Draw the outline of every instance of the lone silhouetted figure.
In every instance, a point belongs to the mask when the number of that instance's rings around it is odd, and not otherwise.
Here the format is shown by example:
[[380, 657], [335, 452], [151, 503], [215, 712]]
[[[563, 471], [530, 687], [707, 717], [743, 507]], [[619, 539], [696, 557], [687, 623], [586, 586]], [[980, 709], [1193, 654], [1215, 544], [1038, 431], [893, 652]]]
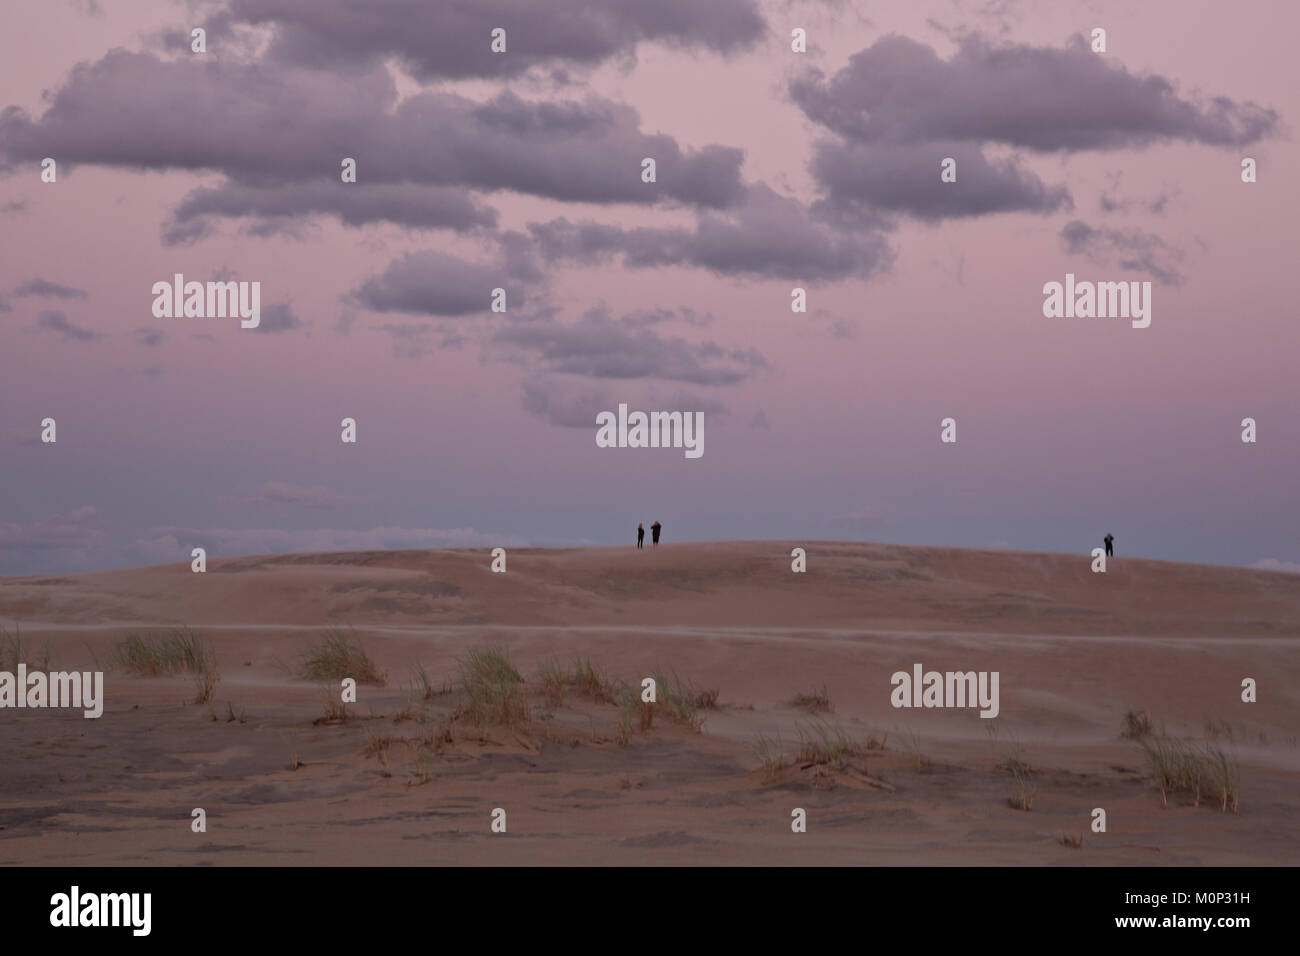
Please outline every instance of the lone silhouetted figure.
[[637, 542], [636, 546], [639, 550], [643, 548], [645, 534], [645, 530], [643, 524], [639, 523], [637, 531]]
[[661, 524], [656, 520], [651, 526], [652, 538], [652, 544], [654, 548], [657, 548], [660, 539], [661, 529]]
[[1104, 539], [1106, 556], [1113, 556], [1113, 536], [1109, 532]]

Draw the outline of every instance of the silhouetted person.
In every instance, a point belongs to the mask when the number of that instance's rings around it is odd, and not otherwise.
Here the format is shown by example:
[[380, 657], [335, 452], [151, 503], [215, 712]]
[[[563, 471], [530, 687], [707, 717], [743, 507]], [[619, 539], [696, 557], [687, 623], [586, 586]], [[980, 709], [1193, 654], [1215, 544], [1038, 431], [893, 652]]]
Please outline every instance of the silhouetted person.
[[639, 523], [637, 531], [637, 543], [636, 547], [639, 549], [643, 548], [645, 534], [645, 530], [643, 524]]
[[660, 522], [656, 521], [651, 525], [652, 539], [652, 545], [656, 549], [660, 539], [661, 529]]
[[1104, 539], [1106, 556], [1113, 556], [1113, 536], [1109, 532]]

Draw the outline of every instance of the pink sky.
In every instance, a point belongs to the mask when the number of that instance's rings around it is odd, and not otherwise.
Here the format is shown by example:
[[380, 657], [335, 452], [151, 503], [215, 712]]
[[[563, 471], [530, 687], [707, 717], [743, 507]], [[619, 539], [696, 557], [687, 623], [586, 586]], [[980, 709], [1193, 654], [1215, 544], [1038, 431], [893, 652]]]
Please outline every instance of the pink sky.
[[[689, 44], [650, 17], [610, 25], [614, 54], [591, 62], [555, 55], [519, 75], [445, 76], [437, 43], [423, 68], [385, 48], [363, 63], [313, 38], [314, 61], [265, 43], [296, 6], [283, 0], [233, 1], [237, 32], [210, 30], [208, 60], [264, 86], [286, 84], [268, 124], [249, 126], [239, 91], [195, 84], [190, 109], [137, 117], [123, 106], [155, 95], [102, 63], [116, 48], [151, 58], [144, 78], [194, 66], [183, 37], [228, 6], [99, 2], [10, 5], [0, 40], [0, 206], [0, 355], [0, 424], [6, 493], [0, 501], [0, 572], [52, 571], [182, 560], [197, 543], [218, 554], [333, 547], [630, 543], [638, 521], [664, 523], [666, 539], [847, 538], [1088, 553], [1110, 531], [1120, 554], [1234, 564], [1299, 563], [1295, 277], [1294, 8], [1270, 3], [876, 3], [861, 17], [847, 4], [730, 2], [724, 22], [686, 22]], [[451, 93], [486, 104], [508, 90], [529, 104], [621, 105], [636, 112], [621, 138], [662, 136], [683, 154], [718, 146], [742, 151], [739, 206], [699, 200], [703, 165], [677, 183], [660, 173], [661, 202], [553, 198], [536, 183], [550, 146], [494, 152], [495, 128], [440, 127], [426, 140], [377, 124], [351, 143], [372, 94], [381, 119], [384, 62], [402, 97]], [[836, 274], [829, 255], [791, 272], [788, 247], [741, 271], [716, 266], [731, 247], [690, 246], [683, 262], [640, 267], [615, 258], [541, 257], [506, 317], [481, 311], [454, 316], [375, 311], [348, 297], [410, 252], [498, 264], [503, 236], [557, 220], [617, 227], [631, 244], [658, 229], [678, 251], [699, 222], [733, 216], [756, 257], [790, 228], [860, 251], [883, 241], [891, 256]], [[269, 203], [302, 184], [338, 183], [338, 142], [359, 158], [360, 186], [428, 162], [421, 176], [496, 213], [495, 227], [461, 233], [382, 219], [354, 228], [309, 210], [278, 224], [289, 231], [250, 236], [257, 219], [220, 215], [193, 244], [166, 244], [162, 233], [191, 192], [240, 181]], [[848, 123], [883, 123], [890, 103], [858, 110], [843, 71], [858, 52], [876, 49], [863, 68], [863, 97], [889, 88], [912, 98], [883, 133], [866, 132], [846, 190], [896, 156], [919, 157], [934, 185], [905, 210], [871, 208], [880, 224], [832, 225], [815, 210], [843, 210], [813, 161], [856, 136], [814, 120], [791, 92], [809, 70], [821, 70], [825, 107]], [[926, 77], [958, 70], [962, 32], [1019, 50], [1029, 76], [1050, 74], [1072, 35], [1107, 29], [1106, 68], [1170, 82], [1169, 107], [1131, 118], [1103, 82], [1053, 95], [1050, 81], [1021, 83], [1025, 101], [993, 95], [1001, 74], [977, 68], [954, 90], [927, 90]], [[966, 123], [976, 127], [962, 147], [993, 161], [1018, 156], [1021, 179], [1068, 190], [1072, 207], [944, 213], [936, 149]], [[153, 319], [151, 285], [174, 275], [261, 281], [263, 305], [288, 303], [299, 327], [268, 335], [219, 319]], [[621, 402], [645, 409], [706, 410], [706, 454], [595, 447], [595, 428], [552, 421]], [[1042, 286], [1070, 272], [1081, 279], [1153, 281], [1153, 324], [1042, 317]], [[212, 140], [213, 166], [150, 159], [181, 151], [200, 127], [261, 130], [257, 141]], [[91, 110], [63, 128], [55, 106], [79, 63], [104, 72], [80, 94]], [[1136, 243], [1070, 253], [1060, 233], [1072, 221]], [[575, 134], [567, 147], [580, 165], [623, 148]], [[1273, 118], [1249, 143], [1216, 142], [1219, 128], [1243, 129], [1267, 110]], [[351, 125], [330, 121], [333, 89], [356, 99]], [[506, 21], [512, 57], [542, 34]], [[477, 160], [458, 173], [440, 164], [450, 141]], [[329, 150], [302, 154], [318, 110]], [[59, 158], [58, 183], [39, 182], [39, 156]], [[791, 205], [764, 219], [762, 184]], [[958, 444], [939, 444], [939, 420], [957, 418]], [[590, 358], [602, 334], [634, 347]], [[808, 289], [809, 314], [790, 313], [791, 287]], [[358, 419], [359, 444], [338, 441], [342, 417]], [[552, 136], [556, 114], [541, 111], [530, 136]], [[1258, 160], [1259, 183], [1240, 182], [1241, 156]], [[881, 42], [892, 35], [933, 49], [937, 71], [916, 48]], [[809, 30], [808, 54], [789, 51], [793, 26]], [[43, 417], [58, 420], [57, 444], [38, 442]], [[1040, 148], [1079, 127], [1086, 144]], [[1259, 442], [1242, 444], [1240, 421], [1257, 419]], [[661, 308], [674, 316], [651, 324], [625, 318]], [[498, 158], [511, 185], [484, 185]], [[578, 197], [601, 169], [573, 172]], [[766, 29], [744, 38], [750, 10]], [[86, 293], [53, 295], [37, 279]], [[513, 0], [483, 3], [508, 19]], [[1232, 101], [1222, 124], [1210, 101]], [[592, 308], [609, 319], [577, 327]]]

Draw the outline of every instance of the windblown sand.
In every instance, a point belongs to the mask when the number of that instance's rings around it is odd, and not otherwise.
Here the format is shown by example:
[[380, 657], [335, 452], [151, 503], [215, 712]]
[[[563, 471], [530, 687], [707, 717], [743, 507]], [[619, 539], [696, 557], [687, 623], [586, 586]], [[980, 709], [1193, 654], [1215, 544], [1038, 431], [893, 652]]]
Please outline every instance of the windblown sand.
[[[487, 550], [313, 554], [211, 560], [206, 575], [181, 564], [72, 576], [0, 577], [0, 624], [20, 627], [30, 667], [48, 645], [52, 669], [105, 670], [106, 708], [98, 721], [69, 710], [0, 710], [0, 864], [601, 864], [1171, 865], [1300, 863], [1300, 575], [1118, 558], [1105, 575], [1090, 573], [1088, 557], [829, 542], [731, 542], [644, 549], [510, 550], [507, 574], [492, 574]], [[697, 729], [657, 708], [650, 728], [620, 726], [623, 709], [567, 686], [561, 701], [547, 700], [537, 670], [550, 661], [569, 671], [579, 658], [635, 690], [655, 672], [719, 695]], [[1145, 711], [1164, 733], [1219, 749], [1239, 765], [1238, 812], [1179, 791], [1163, 802], [1139, 743], [1120, 735], [1128, 712]], [[189, 677], [135, 677], [117, 665], [117, 645], [130, 633], [188, 626], [214, 648], [221, 675], [211, 704], [197, 704]], [[927, 669], [999, 671], [1001, 713], [891, 707], [890, 675], [920, 662]], [[503, 647], [523, 677], [529, 716], [511, 726], [477, 726], [465, 712], [460, 663], [471, 649]], [[325, 719], [339, 686], [302, 678], [301, 657], [331, 627], [349, 629], [388, 680], [362, 686], [346, 720]], [[797, 743], [820, 730], [855, 740], [861, 752], [836, 763], [797, 760]], [[792, 700], [823, 689], [833, 709], [815, 715]], [[808, 573], [791, 573], [792, 547], [808, 548]], [[414, 685], [421, 664], [438, 692], [427, 698]], [[1241, 702], [1244, 677], [1258, 681], [1258, 702]], [[793, 809], [807, 811], [807, 833], [791, 832]], [[506, 810], [507, 832], [490, 832], [493, 809]], [[1093, 808], [1106, 810], [1106, 833], [1091, 832]], [[193, 808], [207, 811], [206, 833], [191, 831]], [[760, 753], [790, 761], [764, 770]], [[1009, 804], [1028, 792], [1028, 812]]]

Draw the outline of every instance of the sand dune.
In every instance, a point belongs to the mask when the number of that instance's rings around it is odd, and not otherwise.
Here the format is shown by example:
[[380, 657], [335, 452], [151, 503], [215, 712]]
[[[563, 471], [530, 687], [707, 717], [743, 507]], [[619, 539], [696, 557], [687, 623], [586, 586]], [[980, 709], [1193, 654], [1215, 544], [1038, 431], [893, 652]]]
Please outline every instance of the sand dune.
[[[21, 624], [29, 664], [48, 645], [54, 667], [107, 670], [104, 717], [52, 710], [0, 710], [5, 777], [0, 782], [0, 863], [790, 863], [1251, 864], [1300, 862], [1300, 836], [1293, 822], [1300, 775], [1300, 575], [1118, 558], [1104, 575], [1089, 572], [1089, 557], [831, 542], [732, 542], [665, 546], [660, 549], [511, 549], [507, 574], [492, 574], [487, 550], [307, 554], [210, 560], [207, 574], [192, 574], [187, 563], [81, 575], [0, 577], [0, 622]], [[1119, 735], [1128, 711], [1146, 711], [1167, 734], [1219, 749], [1240, 765], [1238, 813], [1179, 792], [1162, 804], [1139, 746]], [[620, 726], [632, 711], [571, 686], [548, 698], [538, 670], [551, 661], [570, 671], [578, 657], [634, 688], [646, 675], [675, 673], [697, 691], [717, 690], [718, 704], [698, 710], [699, 728], [673, 720], [661, 703], [650, 728]], [[140, 677], [110, 666], [126, 633], [174, 625], [190, 627], [213, 647], [221, 673], [212, 704], [197, 704], [186, 677]], [[328, 687], [300, 676], [300, 658], [328, 626], [346, 628], [388, 676], [385, 685], [364, 684], [346, 722], [324, 720]], [[1000, 716], [988, 721], [969, 709], [895, 709], [889, 675], [918, 663], [933, 669], [1000, 673]], [[480, 725], [466, 716], [460, 665], [469, 649], [501, 646], [525, 678], [526, 719]], [[842, 760], [797, 760], [798, 740], [823, 733], [853, 741], [859, 750]], [[791, 703], [796, 695], [823, 689], [834, 708], [817, 716]], [[412, 690], [417, 663], [451, 692], [427, 698]], [[807, 548], [808, 573], [791, 573], [790, 550]], [[1242, 678], [1259, 681], [1258, 703], [1240, 701]], [[490, 812], [507, 810], [507, 834], [490, 833]], [[190, 831], [191, 808], [207, 810], [207, 833]], [[807, 833], [791, 833], [792, 809], [808, 811]], [[1107, 833], [1088, 829], [1095, 807], [1107, 810]], [[782, 754], [791, 765], [763, 770], [763, 754]], [[1028, 789], [1031, 810], [1007, 805]], [[1062, 834], [1084, 837], [1080, 849], [1062, 845]]]

